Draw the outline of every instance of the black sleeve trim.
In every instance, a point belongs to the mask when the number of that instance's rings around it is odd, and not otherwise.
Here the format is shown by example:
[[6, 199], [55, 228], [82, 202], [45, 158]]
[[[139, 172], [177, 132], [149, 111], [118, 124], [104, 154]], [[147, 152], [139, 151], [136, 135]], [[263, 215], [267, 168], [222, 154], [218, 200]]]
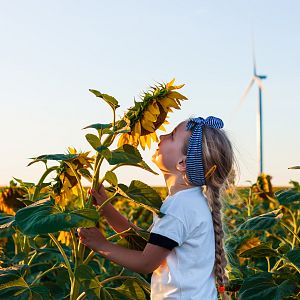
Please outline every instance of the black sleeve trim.
[[155, 233], [151, 232], [150, 235], [148, 242], [149, 243], [163, 247], [168, 249], [171, 250], [175, 247], [178, 246], [178, 243], [175, 241], [165, 236]]

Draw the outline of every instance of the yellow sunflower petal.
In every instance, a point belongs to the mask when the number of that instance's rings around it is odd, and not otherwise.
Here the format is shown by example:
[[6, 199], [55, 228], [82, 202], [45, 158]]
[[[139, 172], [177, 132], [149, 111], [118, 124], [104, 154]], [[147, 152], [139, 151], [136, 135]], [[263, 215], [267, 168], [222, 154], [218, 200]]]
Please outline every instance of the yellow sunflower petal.
[[140, 142], [141, 146], [143, 149], [144, 151], [145, 149], [146, 142], [144, 136], [141, 136], [140, 138]]
[[143, 128], [150, 132], [152, 132], [156, 129], [155, 128], [152, 122], [149, 121], [145, 119], [142, 119], [141, 122]]
[[153, 141], [158, 142], [159, 142], [159, 140], [157, 136], [156, 132], [154, 132], [150, 134], [153, 140]]
[[161, 103], [163, 101], [167, 103], [169, 107], [173, 107], [177, 109], [180, 109], [180, 107], [176, 101], [176, 100], [172, 98], [167, 97], [163, 99], [162, 99]]
[[143, 119], [146, 118], [150, 121], [152, 122], [156, 122], [157, 118], [158, 117], [154, 115], [149, 111], [145, 111], [144, 114]]
[[173, 78], [170, 82], [166, 84], [166, 88], [168, 88], [173, 85], [174, 81], [175, 83], [175, 78]]
[[160, 127], [158, 129], [166, 132], [166, 130], [164, 126], [162, 125], [160, 125]]
[[76, 154], [77, 153], [75, 148], [71, 147], [68, 147], [68, 150], [70, 154]]
[[72, 168], [67, 168], [66, 173], [70, 175], [70, 176], [74, 176], [74, 174], [72, 170], [70, 169]]
[[139, 135], [141, 135], [141, 126], [140, 121], [137, 121], [135, 125], [134, 132], [138, 134]]
[[177, 86], [173, 86], [169, 87], [169, 90], [179, 89], [183, 87], [185, 84], [184, 84]]
[[160, 111], [158, 106], [156, 102], [157, 101], [153, 102], [154, 103], [150, 104], [148, 108], [147, 107], [148, 111], [150, 111], [154, 116], [155, 114], [155, 116], [160, 114]]
[[125, 144], [129, 143], [129, 134], [127, 133], [123, 133], [125, 134], [122, 134], [118, 142], [118, 145], [116, 146], [120, 147]]
[[133, 141], [132, 145], [135, 147], [138, 147], [139, 143], [139, 141], [140, 135], [136, 134], [133, 136]]
[[166, 97], [162, 99], [161, 98], [160, 103], [163, 107], [166, 112], [170, 111], [168, 109], [171, 107], [177, 108], [177, 106], [179, 110], [180, 108], [174, 99]]
[[175, 91], [171, 91], [173, 92], [170, 92], [167, 96], [171, 98], [174, 98], [182, 100], [187, 100], [188, 98], [181, 94]]
[[151, 148], [151, 137], [149, 134], [145, 136], [146, 143], [149, 149]]

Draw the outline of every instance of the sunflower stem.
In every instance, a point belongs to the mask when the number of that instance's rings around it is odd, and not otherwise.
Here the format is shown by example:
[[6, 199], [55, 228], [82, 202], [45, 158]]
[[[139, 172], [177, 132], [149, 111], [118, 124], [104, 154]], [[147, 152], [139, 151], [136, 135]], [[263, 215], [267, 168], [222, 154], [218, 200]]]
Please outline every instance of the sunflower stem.
[[280, 224], [285, 227], [289, 232], [291, 232], [294, 237], [300, 242], [300, 238], [292, 231], [294, 230], [291, 230], [288, 226], [283, 223]]
[[70, 280], [72, 282], [74, 275], [68, 259], [65, 252], [62, 247], [58, 241], [52, 233], [48, 233], [48, 234], [55, 244], [59, 250], [61, 254], [62, 255], [68, 271]]
[[40, 179], [37, 185], [36, 186], [34, 193], [31, 199], [33, 201], [35, 201], [37, 197], [38, 196], [41, 189], [41, 186], [43, 182], [48, 175], [48, 174], [57, 169], [57, 166], [52, 166], [54, 167], [51, 167], [47, 169], [46, 170]]

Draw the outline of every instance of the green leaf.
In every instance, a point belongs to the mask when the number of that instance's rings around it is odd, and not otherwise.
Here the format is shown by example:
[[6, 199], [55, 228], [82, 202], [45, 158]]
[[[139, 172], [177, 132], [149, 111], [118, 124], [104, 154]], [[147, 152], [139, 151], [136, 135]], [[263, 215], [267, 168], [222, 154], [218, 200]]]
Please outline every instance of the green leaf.
[[[102, 289], [101, 287], [100, 294], [100, 298], [97, 299], [106, 300], [113, 300], [117, 299], [115, 297], [114, 299], [106, 289], [104, 286]], [[121, 298], [117, 298], [118, 299], [123, 299]]]
[[13, 279], [16, 279], [23, 276], [28, 268], [28, 266], [26, 265], [17, 265], [13, 266], [5, 268], [0, 268], [0, 283], [1, 285]]
[[75, 270], [75, 277], [76, 279], [80, 284], [84, 290], [89, 300], [90, 299], [99, 299], [100, 291], [101, 287], [102, 287], [95, 273], [91, 268], [91, 267], [84, 265], [79, 265]]
[[300, 169], [300, 166], [295, 166], [294, 167], [290, 167], [287, 169]]
[[23, 277], [24, 275], [24, 271], [29, 267], [25, 265], [18, 265], [13, 267], [3, 268], [0, 269], [0, 299], [19, 299], [23, 300], [27, 299], [46, 300], [50, 298], [49, 290], [45, 287], [37, 285], [29, 285]]
[[129, 299], [133, 299], [146, 300], [146, 296], [143, 290], [140, 285], [139, 285], [135, 279], [127, 279], [122, 285], [116, 288], [105, 288], [108, 293], [112, 296], [112, 299], [125, 300]]
[[81, 169], [78, 169], [78, 173], [85, 178], [91, 182], [92, 180], [92, 176], [88, 169], [83, 168], [79, 168]]
[[92, 128], [98, 130], [111, 128], [112, 127], [112, 123], [104, 124], [99, 123], [95, 124], [89, 125], [83, 128], [83, 129]]
[[96, 90], [90, 89], [88, 90], [93, 93], [96, 96], [102, 99], [108, 104], [110, 105], [113, 110], [114, 110], [119, 107], [121, 106], [119, 105], [117, 100], [114, 97], [107, 94], [103, 94], [100, 92]]
[[147, 244], [148, 240], [147, 238], [147, 240], [137, 234], [132, 230], [133, 231], [129, 231], [123, 234], [124, 237], [120, 239], [115, 243], [125, 248], [134, 250], [143, 251]]
[[281, 191], [275, 192], [275, 195], [281, 205], [285, 205], [298, 201], [300, 201], [300, 192], [296, 191], [297, 190], [289, 189], [291, 190]]
[[28, 182], [24, 182], [20, 179], [18, 179], [14, 177], [13, 177], [19, 184], [20, 182], [20, 186], [22, 187], [29, 188], [35, 186], [35, 183]]
[[123, 184], [119, 184], [117, 188], [117, 192], [122, 196], [137, 203], [141, 206], [151, 211], [160, 216], [163, 216], [164, 214], [160, 212], [160, 208], [162, 204], [162, 200], [159, 194], [152, 188], [146, 184], [142, 182], [137, 180], [133, 180], [128, 188], [127, 186]]
[[268, 229], [272, 227], [280, 221], [280, 218], [277, 218], [277, 212], [280, 210], [276, 210], [276, 211], [269, 212], [246, 220], [244, 223], [240, 224], [237, 230], [263, 230]]
[[278, 252], [277, 254], [276, 250], [272, 249], [272, 242], [268, 242], [257, 246], [242, 252], [242, 253], [239, 254], [240, 257], [247, 257], [245, 258], [254, 257], [274, 257], [278, 256]]
[[49, 160], [62, 161], [66, 161], [73, 160], [73, 159], [78, 157], [79, 154], [50, 154], [46, 155], [41, 155], [35, 158], [29, 158], [34, 160], [27, 165], [28, 167], [34, 163], [41, 161], [45, 162], [45, 161]]
[[242, 286], [239, 292], [239, 298], [237, 299], [244, 300], [256, 300], [260, 299], [271, 300], [282, 300], [283, 298], [293, 294], [296, 288], [295, 282], [289, 279], [284, 281], [279, 284], [276, 283], [273, 278], [271, 273], [265, 272], [261, 272], [263, 273], [256, 274], [246, 278], [242, 285]]
[[15, 218], [14, 216], [6, 215], [1, 213], [0, 216], [0, 237], [8, 237], [12, 235], [15, 231], [13, 227], [15, 224]]
[[99, 147], [95, 150], [98, 151], [105, 159], [109, 160], [110, 158], [111, 160], [112, 154], [108, 147], [103, 145]]
[[300, 247], [296, 248], [290, 251], [286, 254], [286, 257], [295, 265], [299, 268], [300, 268], [300, 248], [298, 248]]
[[97, 148], [101, 146], [101, 144], [100, 140], [96, 135], [92, 134], [86, 134], [85, 136], [90, 145], [96, 150]]
[[110, 184], [114, 186], [118, 185], [118, 181], [117, 177], [115, 173], [111, 171], [107, 171], [105, 175], [105, 180], [110, 183]]
[[99, 218], [99, 215], [97, 211], [93, 209], [83, 209], [71, 211], [61, 211], [59, 207], [55, 205], [54, 199], [50, 197], [50, 199], [46, 199], [38, 201], [33, 204], [21, 209], [17, 211], [15, 218], [16, 223], [24, 234], [32, 236], [33, 235], [51, 233], [59, 231], [68, 231], [72, 228], [77, 227], [94, 227]]
[[45, 300], [50, 299], [50, 293], [47, 287], [40, 285], [31, 285], [30, 287], [32, 295], [32, 299], [35, 300]]
[[128, 144], [125, 144], [115, 150], [111, 151], [111, 153], [112, 157], [108, 159], [108, 161], [110, 165], [114, 165], [123, 163], [130, 164], [136, 164], [142, 161], [143, 160], [138, 150], [138, 149], [133, 146]]

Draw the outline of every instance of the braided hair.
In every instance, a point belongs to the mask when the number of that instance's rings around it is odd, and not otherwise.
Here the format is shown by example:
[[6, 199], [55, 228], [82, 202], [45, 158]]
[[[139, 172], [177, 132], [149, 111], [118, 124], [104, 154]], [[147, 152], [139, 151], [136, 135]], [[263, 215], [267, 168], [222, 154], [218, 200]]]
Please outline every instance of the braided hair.
[[[205, 173], [205, 179], [206, 185], [202, 186], [204, 192], [208, 201], [209, 206], [211, 210], [215, 236], [215, 259], [214, 270], [217, 286], [225, 286], [228, 282], [228, 278], [226, 274], [226, 269], [227, 261], [224, 246], [224, 232], [222, 218], [223, 220], [222, 207], [222, 195], [229, 186], [231, 177], [234, 172], [234, 163], [236, 163], [232, 145], [227, 135], [223, 129], [212, 128], [207, 126], [203, 126], [202, 133], [202, 156]], [[186, 140], [182, 151], [185, 156], [188, 150], [188, 140]], [[228, 299], [224, 292], [222, 295], [223, 299]]]

